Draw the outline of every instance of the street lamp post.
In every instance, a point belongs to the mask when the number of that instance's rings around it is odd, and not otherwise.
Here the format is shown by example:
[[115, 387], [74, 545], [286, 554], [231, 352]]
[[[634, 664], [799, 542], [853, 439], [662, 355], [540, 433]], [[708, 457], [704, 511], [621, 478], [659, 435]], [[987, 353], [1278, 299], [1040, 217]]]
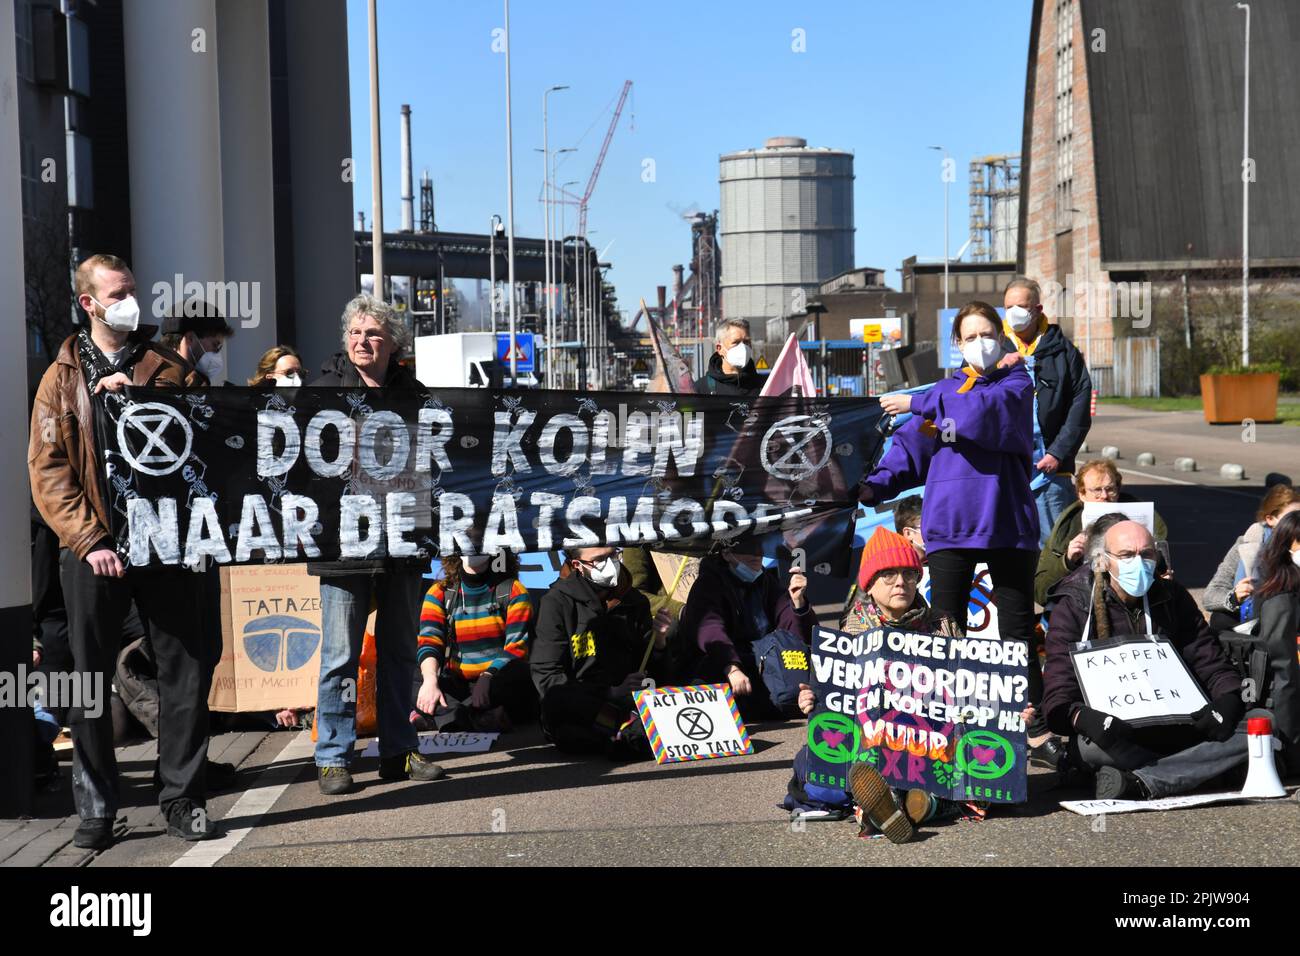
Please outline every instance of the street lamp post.
[[550, 226], [551, 184], [548, 129], [548, 98], [551, 93], [568, 89], [566, 85], [555, 85], [546, 90], [543, 96], [544, 158], [543, 179], [544, 195], [544, 221], [545, 235], [544, 246], [546, 294], [545, 298], [547, 314], [547, 387], [551, 388], [550, 356], [549, 351], [553, 324], [552, 320], [553, 302], [551, 291], [552, 281], [550, 252], [551, 234]]
[[[556, 311], [555, 296], [549, 290], [550, 285], [554, 283], [557, 271], [554, 259], [554, 212], [556, 188], [555, 184], [556, 168], [560, 154], [576, 152], [576, 147], [566, 147], [558, 150], [551, 155], [551, 164], [549, 174], [550, 194], [552, 198], [547, 208], [548, 228], [551, 232], [553, 237], [547, 255], [551, 279], [548, 285], [548, 313]], [[555, 334], [559, 334], [559, 327], [558, 322], [552, 322], [549, 326]], [[551, 354], [548, 339], [548, 362]], [[554, 387], [553, 383], [548, 387]]]
[[509, 0], [504, 0], [505, 67], [507, 174], [508, 280], [509, 304], [509, 335], [508, 346], [511, 374], [511, 384], [514, 388], [517, 383], [516, 326], [515, 275], [513, 169], [513, 153], [511, 107], [511, 47], [509, 17]]
[[944, 310], [949, 309], [949, 191], [948, 170], [949, 158], [946, 148], [938, 145], [928, 147], [940, 151], [943, 155], [943, 171], [941, 176], [944, 186]]
[[379, 97], [378, 54], [377, 49], [377, 17], [376, 0], [369, 0], [368, 9], [371, 149], [372, 203], [372, 270], [374, 286], [373, 291], [377, 298], [384, 299], [383, 224]]
[[[566, 210], [566, 203], [561, 199], [559, 203], [560, 211], [560, 246], [559, 250], [560, 268], [560, 289], [565, 289], [566, 258], [565, 253]], [[579, 185], [579, 181], [567, 181], [559, 187], [562, 194], [568, 187]], [[576, 240], [575, 243], [575, 270], [577, 265], [576, 258]], [[576, 282], [575, 285], [575, 308], [577, 303], [576, 296]], [[568, 316], [566, 311], [566, 324]], [[576, 384], [576, 372], [575, 374], [575, 386]]]
[[496, 282], [495, 253], [495, 239], [501, 224], [501, 217], [493, 213], [489, 223], [490, 269], [490, 304], [491, 330], [495, 336], [497, 329], [497, 302], [498, 296]]
[[1249, 84], [1250, 62], [1250, 4], [1237, 2], [1236, 7], [1245, 11], [1245, 46], [1243, 124], [1242, 197], [1242, 364], [1245, 369], [1249, 364], [1249, 307], [1248, 292], [1249, 270], [1248, 239], [1248, 189], [1252, 174], [1249, 168]]

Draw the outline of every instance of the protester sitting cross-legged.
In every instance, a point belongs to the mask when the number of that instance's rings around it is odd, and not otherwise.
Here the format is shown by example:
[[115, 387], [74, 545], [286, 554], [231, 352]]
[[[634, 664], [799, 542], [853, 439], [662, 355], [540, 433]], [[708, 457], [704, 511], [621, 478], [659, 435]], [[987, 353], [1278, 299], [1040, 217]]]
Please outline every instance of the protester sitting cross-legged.
[[773, 700], [755, 655], [755, 644], [768, 635], [782, 633], [781, 639], [802, 648], [809, 644], [817, 619], [806, 598], [807, 575], [793, 570], [786, 585], [782, 583], [775, 568], [764, 568], [761, 555], [733, 551], [705, 556], [682, 613], [679, 634], [683, 672], [695, 683], [729, 683], [743, 717], [752, 721], [797, 716], [794, 686], [787, 707]]
[[[912, 545], [902, 536], [883, 527], [876, 530], [864, 548], [858, 579], [860, 587], [855, 600], [839, 622], [839, 629], [853, 635], [884, 627], [951, 637], [960, 636], [961, 631], [947, 614], [930, 608], [918, 591], [922, 565]], [[878, 770], [869, 763], [858, 761], [850, 771], [849, 778], [854, 804], [859, 808], [864, 828], [869, 824], [895, 843], [910, 841], [916, 825], [955, 817], [966, 812], [983, 815], [976, 807], [940, 798], [920, 789], [905, 790], [890, 788]], [[800, 758], [796, 758], [796, 773], [786, 807], [794, 810], [801, 804], [800, 791], [807, 784], [799, 779]], [[813, 689], [803, 684], [797, 704], [804, 715], [810, 715], [817, 706]]]
[[607, 545], [569, 549], [561, 575], [541, 599], [530, 660], [531, 675], [540, 696], [542, 729], [559, 750], [575, 753], [604, 753], [613, 758], [645, 758], [652, 754], [632, 698], [648, 677], [658, 684], [667, 684], [673, 673], [666, 640], [667, 621], [664, 615], [652, 620], [647, 599], [631, 585], [630, 576], [622, 566], [619, 549]]
[[[922, 525], [931, 584], [931, 602], [964, 629], [975, 566], [986, 562], [990, 573], [1001, 638], [1034, 644], [1033, 576], [1038, 554], [1038, 512], [1030, 490], [1033, 388], [1019, 353], [1004, 351], [1001, 319], [991, 305], [976, 301], [965, 305], [955, 317], [952, 334], [966, 363], [954, 377], [940, 381], [925, 393], [884, 395], [880, 406], [891, 415], [911, 412], [913, 416], [894, 435], [891, 447], [864, 482], [860, 498], [866, 503], [889, 501], [909, 488], [925, 485]], [[1036, 653], [1030, 653], [1028, 696], [1031, 704], [1041, 699], [1041, 677]], [[1039, 748], [1052, 744], [1047, 727], [1037, 720], [1029, 725], [1030, 743]]]
[[[1157, 552], [1152, 535], [1139, 523], [1120, 519], [1103, 533], [1090, 535], [1087, 563], [1060, 581], [1054, 592], [1057, 599], [1048, 630], [1042, 707], [1049, 725], [1060, 734], [1074, 736], [1081, 764], [1096, 771], [1097, 799], [1144, 799], [1171, 796], [1186, 792], [1246, 762], [1248, 755], [1241, 681], [1189, 593], [1178, 581], [1156, 577]], [[1209, 701], [1192, 715], [1192, 722], [1136, 726], [1101, 708], [1087, 706], [1072, 664], [1071, 651], [1079, 641], [1148, 634], [1168, 639]]]
[[[924, 539], [921, 531], [922, 495], [909, 495], [898, 500], [893, 511], [894, 530], [908, 541], [917, 553], [920, 564], [925, 565], [926, 556]], [[860, 590], [858, 582], [855, 578], [851, 584], [844, 606], [844, 615], [847, 615], [859, 596]]]
[[1300, 510], [1300, 494], [1288, 483], [1276, 483], [1266, 492], [1257, 511], [1256, 519], [1230, 548], [1202, 595], [1202, 606], [1210, 615], [1210, 626], [1218, 632], [1229, 631], [1242, 623], [1259, 618], [1259, 606], [1253, 595], [1256, 588], [1257, 568], [1261, 555], [1282, 518], [1288, 514]]
[[1297, 657], [1300, 647], [1300, 511], [1292, 511], [1276, 524], [1259, 562], [1260, 586], [1255, 593], [1259, 606], [1260, 638], [1269, 657], [1269, 680], [1275, 731], [1285, 746], [1284, 755], [1289, 773], [1300, 772], [1300, 662]]
[[[1035, 600], [1050, 612], [1048, 593], [1053, 586], [1082, 563], [1086, 540], [1082, 524], [1085, 504], [1089, 502], [1119, 502], [1136, 500], [1133, 496], [1123, 492], [1121, 474], [1113, 462], [1107, 459], [1089, 460], [1078, 468], [1073, 482], [1077, 497], [1062, 510], [1039, 557], [1035, 578]], [[1157, 541], [1167, 540], [1167, 525], [1159, 513], [1154, 513], [1155, 537]]]
[[506, 731], [516, 723], [527, 723], [536, 717], [538, 697], [531, 681], [527, 660], [533, 613], [527, 588], [516, 578], [518, 561], [509, 551], [496, 555], [452, 555], [442, 559], [443, 578], [430, 587], [422, 604], [417, 661], [423, 678], [416, 703], [422, 713], [434, 716], [441, 706], [447, 711], [434, 720], [440, 730]]
[[[380, 754], [379, 777], [388, 780], [432, 780], [443, 776], [443, 768], [418, 752], [418, 736], [409, 719], [411, 690], [416, 670], [416, 651], [423, 580], [421, 566], [406, 560], [382, 557], [308, 563], [308, 573], [321, 576], [322, 642], [316, 723], [318, 737], [315, 754], [320, 791], [328, 795], [347, 793], [354, 787], [350, 768], [356, 737], [356, 694], [358, 669], [366, 623], [373, 602], [377, 614], [375, 639], [377, 656], [376, 704]], [[417, 390], [423, 386], [399, 360], [409, 341], [409, 333], [389, 304], [363, 293], [348, 302], [342, 316], [342, 350], [326, 363], [323, 375], [310, 384], [315, 386]]]

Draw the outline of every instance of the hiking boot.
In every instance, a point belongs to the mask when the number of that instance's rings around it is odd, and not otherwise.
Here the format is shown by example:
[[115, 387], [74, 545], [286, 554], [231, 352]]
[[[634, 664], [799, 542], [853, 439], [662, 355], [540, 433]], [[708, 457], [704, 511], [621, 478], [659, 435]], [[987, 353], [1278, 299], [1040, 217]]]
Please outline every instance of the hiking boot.
[[958, 802], [937, 796], [920, 789], [912, 789], [906, 793], [903, 803], [908, 817], [914, 825], [942, 822], [958, 818], [963, 813], [964, 807]]
[[380, 758], [379, 777], [385, 780], [401, 780], [410, 779], [420, 781], [430, 781], [439, 779], [445, 775], [445, 768], [415, 750], [401, 754]]
[[191, 842], [211, 839], [217, 835], [217, 828], [215, 822], [209, 818], [206, 807], [195, 803], [188, 799], [182, 798], [172, 802], [164, 811], [167, 822], [167, 834]]
[[1149, 795], [1139, 779], [1133, 773], [1108, 766], [1099, 768], [1096, 774], [1095, 799], [1101, 800], [1106, 799], [1116, 800], [1121, 799], [1149, 799]]
[[81, 821], [74, 834], [72, 842], [75, 847], [96, 850], [104, 850], [113, 844], [113, 818], [89, 818]]
[[854, 764], [850, 772], [850, 787], [855, 803], [862, 809], [866, 819], [892, 843], [901, 844], [910, 841], [915, 833], [914, 826], [892, 790], [877, 769], [868, 762], [859, 762]]
[[327, 795], [339, 795], [351, 792], [354, 788], [354, 782], [349, 770], [345, 767], [318, 767], [318, 782], [321, 793]]

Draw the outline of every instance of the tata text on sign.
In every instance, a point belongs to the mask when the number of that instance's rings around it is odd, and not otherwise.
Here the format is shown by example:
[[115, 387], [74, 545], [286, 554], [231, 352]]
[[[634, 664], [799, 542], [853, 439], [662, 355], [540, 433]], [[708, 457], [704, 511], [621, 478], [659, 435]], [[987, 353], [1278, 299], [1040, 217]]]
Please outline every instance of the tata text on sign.
[[635, 694], [636, 705], [657, 763], [663, 763], [746, 755], [754, 751], [729, 686], [724, 684], [655, 687]]
[[1206, 697], [1171, 642], [1163, 638], [1129, 637], [1078, 645], [1071, 653], [1072, 664], [1086, 703], [1090, 707], [1137, 725], [1187, 722], [1191, 715], [1206, 705]]
[[815, 782], [842, 788], [854, 761], [871, 761], [892, 787], [922, 789], [948, 799], [1014, 803], [1026, 801], [1026, 734], [1021, 712], [1027, 704], [1027, 646], [1024, 642], [936, 636], [883, 628], [855, 635], [818, 627], [812, 647], [813, 688], [817, 704], [808, 726], [810, 773], [819, 775]]

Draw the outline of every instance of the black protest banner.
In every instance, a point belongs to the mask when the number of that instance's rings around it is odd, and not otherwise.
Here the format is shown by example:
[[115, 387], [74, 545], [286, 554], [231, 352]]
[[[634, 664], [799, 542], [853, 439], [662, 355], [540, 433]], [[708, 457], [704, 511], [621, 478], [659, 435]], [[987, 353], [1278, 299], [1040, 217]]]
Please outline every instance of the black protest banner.
[[429, 391], [314, 388], [260, 390], [231, 387], [187, 392], [133, 388], [97, 398], [95, 411], [114, 538], [132, 565], [395, 558], [426, 562], [440, 554], [542, 551], [600, 544], [657, 544], [675, 551], [695, 551], [753, 536], [796, 535], [805, 565], [822, 573], [845, 574], [858, 483], [876, 448], [879, 407], [875, 400], [778, 398], [466, 389]]
[[811, 647], [813, 688], [817, 707], [808, 724], [809, 780], [845, 790], [850, 766], [858, 760], [872, 762], [893, 788], [919, 788], [951, 800], [1026, 801], [1026, 728], [1020, 713], [1027, 704], [1027, 646], [1024, 642], [938, 636], [883, 628], [855, 635], [818, 627]]

